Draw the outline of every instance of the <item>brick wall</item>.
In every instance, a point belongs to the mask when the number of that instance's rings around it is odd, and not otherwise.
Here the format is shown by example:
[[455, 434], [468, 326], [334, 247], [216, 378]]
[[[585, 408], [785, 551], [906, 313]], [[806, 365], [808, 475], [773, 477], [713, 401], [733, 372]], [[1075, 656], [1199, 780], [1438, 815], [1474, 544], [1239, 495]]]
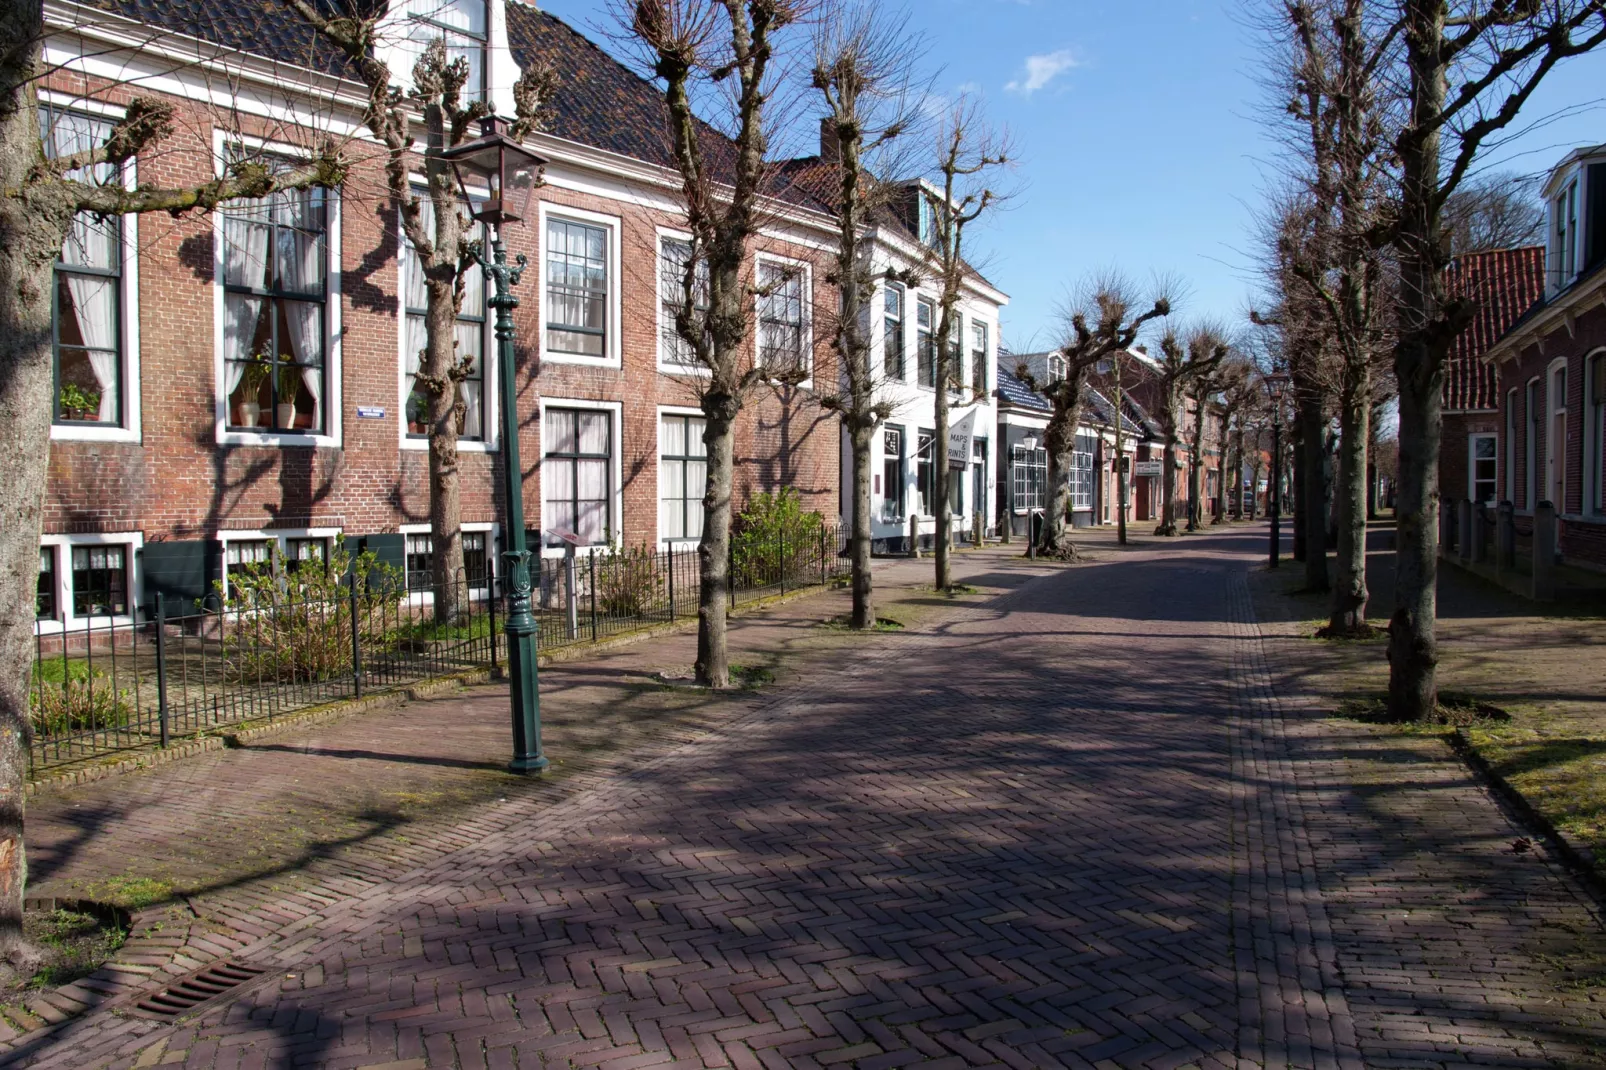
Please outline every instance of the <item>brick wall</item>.
[[[331, 525], [353, 534], [395, 532], [400, 525], [428, 521], [428, 453], [399, 448], [403, 404], [398, 394], [397, 220], [384, 200], [378, 160], [357, 160], [340, 204], [341, 350], [338, 365], [343, 440], [339, 449], [304, 446], [218, 446], [215, 432], [214, 257], [212, 216], [141, 218], [138, 303], [142, 441], [132, 444], [57, 441], [52, 448], [46, 531], [63, 532], [140, 530], [148, 540], [209, 538], [226, 529]], [[656, 227], [675, 223], [666, 212], [563, 188], [555, 182], [537, 194], [548, 202], [620, 217], [622, 368], [589, 367], [538, 361], [540, 244], [535, 220], [508, 231], [509, 252], [528, 254], [532, 266], [517, 291], [517, 397], [528, 525], [540, 527], [541, 397], [616, 401], [621, 407], [622, 537], [629, 545], [657, 538], [657, 405], [696, 405], [695, 379], [657, 372]], [[839, 428], [807, 389], [752, 394], [738, 426], [737, 506], [751, 493], [790, 485], [802, 492], [808, 506], [836, 516]], [[140, 182], [167, 185], [193, 185], [212, 176], [212, 113], [179, 100], [178, 136], [138, 164]], [[834, 384], [828, 329], [820, 313], [835, 306], [822, 255], [810, 247], [768, 238], [759, 247], [813, 264], [815, 382]], [[466, 451], [461, 455], [463, 519], [468, 522], [496, 519], [498, 455]], [[384, 419], [357, 418], [357, 405], [383, 406]], [[127, 96], [107, 87], [107, 100]]]

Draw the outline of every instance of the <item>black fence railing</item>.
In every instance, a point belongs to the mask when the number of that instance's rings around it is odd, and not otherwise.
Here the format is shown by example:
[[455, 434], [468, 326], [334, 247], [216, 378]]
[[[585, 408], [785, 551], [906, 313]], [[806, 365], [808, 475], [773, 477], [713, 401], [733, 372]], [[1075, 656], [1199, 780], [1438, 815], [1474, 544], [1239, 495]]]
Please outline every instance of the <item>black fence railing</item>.
[[[136, 623], [98, 618], [54, 628], [41, 622], [30, 684], [30, 767], [34, 774], [82, 760], [204, 733], [221, 726], [276, 718], [310, 706], [413, 685], [431, 678], [497, 666], [505, 656], [503, 584], [500, 576], [460, 574], [444, 586], [348, 578], [319, 586], [319, 597], [297, 597], [295, 584], [253, 588], [254, 594], [183, 615], [168, 615], [158, 595], [153, 615]], [[696, 615], [701, 571], [696, 549], [657, 551], [645, 549], [541, 559], [533, 597], [540, 649], [553, 649]], [[833, 531], [819, 529], [789, 538], [737, 540], [732, 552], [729, 592], [732, 604], [829, 581], [845, 569]], [[436, 608], [443, 596], [456, 604], [448, 620]]]

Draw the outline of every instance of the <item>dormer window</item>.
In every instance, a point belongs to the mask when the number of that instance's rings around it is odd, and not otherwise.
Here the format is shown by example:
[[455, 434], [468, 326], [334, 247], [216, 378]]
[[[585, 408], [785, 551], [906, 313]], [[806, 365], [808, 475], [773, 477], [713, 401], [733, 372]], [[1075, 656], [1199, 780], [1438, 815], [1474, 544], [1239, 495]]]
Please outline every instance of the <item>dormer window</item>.
[[1577, 271], [1577, 207], [1578, 181], [1575, 176], [1566, 186], [1552, 204], [1554, 243], [1552, 252], [1558, 287], [1569, 285]]
[[407, 8], [410, 36], [419, 52], [436, 40], [444, 41], [448, 60], [464, 59], [469, 66], [469, 76], [463, 90], [464, 102], [483, 98], [486, 91], [487, 0], [409, 0]]

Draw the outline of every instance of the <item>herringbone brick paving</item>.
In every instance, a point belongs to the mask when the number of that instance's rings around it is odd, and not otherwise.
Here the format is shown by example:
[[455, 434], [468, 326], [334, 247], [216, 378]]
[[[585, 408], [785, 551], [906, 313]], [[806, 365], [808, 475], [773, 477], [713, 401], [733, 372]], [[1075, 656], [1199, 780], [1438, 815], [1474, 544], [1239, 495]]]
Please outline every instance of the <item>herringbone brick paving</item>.
[[1305, 1066], [1591, 1065], [1603, 1022], [1586, 995], [1547, 1015], [1545, 973], [1521, 957], [1530, 929], [1563, 920], [1594, 925], [1578, 893], [1543, 860], [1489, 862], [1471, 895], [1417, 865], [1404, 907], [1437, 911], [1432, 923], [1398, 922], [1394, 863], [1433, 843], [1447, 852], [1478, 850], [1513, 833], [1505, 815], [1450, 762], [1412, 772], [1438, 776], [1467, 835], [1452, 841], [1425, 816], [1405, 850], [1389, 840], [1395, 829], [1352, 787], [1340, 729], [1302, 714], [1273, 690], [1282, 651], [1255, 629], [1243, 567], [1259, 543], [1227, 536], [1063, 571], [1026, 573], [1002, 564], [991, 585], [1017, 589], [857, 648], [828, 675], [791, 688], [714, 732], [551, 806], [517, 798], [454, 832], [456, 849], [327, 902], [261, 921], [265, 939], [242, 956], [277, 968], [270, 983], [174, 1027], [95, 1014], [14, 1056], [38, 1066], [345, 1067], [731, 1066]]

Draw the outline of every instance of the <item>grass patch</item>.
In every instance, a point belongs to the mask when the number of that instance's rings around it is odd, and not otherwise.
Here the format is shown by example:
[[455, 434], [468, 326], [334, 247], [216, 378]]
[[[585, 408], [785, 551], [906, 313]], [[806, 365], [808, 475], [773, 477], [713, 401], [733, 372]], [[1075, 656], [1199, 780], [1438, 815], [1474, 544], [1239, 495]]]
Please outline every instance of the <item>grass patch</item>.
[[763, 666], [748, 666], [732, 664], [729, 668], [729, 673], [731, 681], [738, 686], [745, 689], [755, 689], [775, 682], [776, 676], [773, 669]]
[[150, 878], [119, 875], [88, 886], [84, 889], [92, 898], [126, 909], [135, 910], [170, 899], [173, 895], [173, 884], [168, 881]]
[[1372, 724], [1384, 724], [1408, 727], [1470, 726], [1479, 724], [1509, 722], [1511, 718], [1507, 711], [1495, 705], [1462, 693], [1441, 691], [1434, 716], [1425, 721], [1408, 721], [1395, 717], [1388, 708], [1385, 697], [1377, 694], [1355, 695], [1341, 699], [1335, 714], [1340, 718]]
[[24, 937], [42, 956], [41, 967], [29, 978], [14, 978], [0, 990], [0, 1003], [11, 1003], [31, 991], [68, 984], [92, 973], [107, 961], [123, 946], [128, 934], [126, 915], [119, 911], [105, 910], [90, 911], [57, 907], [53, 909], [34, 908], [24, 911]]

